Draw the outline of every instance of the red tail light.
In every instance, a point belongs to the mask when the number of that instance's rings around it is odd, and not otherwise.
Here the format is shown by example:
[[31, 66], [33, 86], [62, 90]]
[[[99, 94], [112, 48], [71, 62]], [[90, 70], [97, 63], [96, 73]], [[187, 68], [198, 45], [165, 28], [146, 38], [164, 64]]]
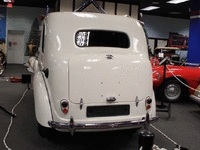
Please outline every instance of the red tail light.
[[61, 100], [61, 101], [60, 105], [61, 103], [61, 109], [64, 114], [67, 114], [69, 110], [69, 102], [66, 100]]
[[67, 114], [68, 113], [68, 109], [64, 108], [63, 111], [64, 114]]
[[151, 105], [147, 105], [146, 108], [147, 110], [151, 108]]
[[151, 107], [152, 99], [149, 97], [147, 97], [146, 100], [146, 108], [147, 110], [151, 109]]

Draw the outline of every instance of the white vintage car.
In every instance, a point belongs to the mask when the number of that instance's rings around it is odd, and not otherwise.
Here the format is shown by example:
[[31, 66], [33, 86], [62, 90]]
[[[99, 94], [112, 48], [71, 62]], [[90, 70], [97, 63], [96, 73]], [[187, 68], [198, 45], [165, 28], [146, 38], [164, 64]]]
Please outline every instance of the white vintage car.
[[48, 14], [43, 22], [43, 28], [39, 50], [39, 57], [30, 59], [30, 65], [34, 72], [34, 79], [33, 83], [36, 117], [39, 124], [39, 133], [44, 134], [47, 129], [52, 128], [61, 131], [68, 131], [73, 135], [74, 132], [93, 131], [99, 131], [116, 130], [138, 128], [148, 121], [154, 121], [158, 119], [156, 115], [155, 100], [152, 83], [152, 71], [148, 53], [146, 36], [141, 25], [137, 20], [124, 16], [116, 16], [104, 14], [92, 13], [57, 12]]

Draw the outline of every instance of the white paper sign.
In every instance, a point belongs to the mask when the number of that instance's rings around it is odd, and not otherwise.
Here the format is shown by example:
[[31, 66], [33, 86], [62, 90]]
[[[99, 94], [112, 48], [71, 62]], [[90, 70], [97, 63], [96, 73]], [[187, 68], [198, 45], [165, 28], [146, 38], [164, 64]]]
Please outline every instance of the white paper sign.
[[164, 58], [164, 53], [158, 53], [158, 57], [163, 58]]

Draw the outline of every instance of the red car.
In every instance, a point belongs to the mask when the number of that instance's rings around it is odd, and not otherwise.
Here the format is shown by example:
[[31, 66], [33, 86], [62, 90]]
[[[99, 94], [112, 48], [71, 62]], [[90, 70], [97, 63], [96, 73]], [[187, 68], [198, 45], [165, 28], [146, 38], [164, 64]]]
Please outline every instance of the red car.
[[189, 95], [194, 94], [194, 88], [195, 90], [198, 86], [200, 82], [200, 68], [198, 67], [171, 65], [166, 65], [165, 74], [165, 80], [164, 77], [164, 65], [160, 65], [159, 61], [156, 59], [151, 59], [153, 74], [153, 87], [158, 96], [166, 101], [173, 102], [180, 100], [189, 94]]

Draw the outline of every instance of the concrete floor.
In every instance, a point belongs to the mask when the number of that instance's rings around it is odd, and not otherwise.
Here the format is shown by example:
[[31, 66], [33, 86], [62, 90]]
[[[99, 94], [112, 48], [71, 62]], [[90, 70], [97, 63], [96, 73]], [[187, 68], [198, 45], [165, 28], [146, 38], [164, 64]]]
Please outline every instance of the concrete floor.
[[[6, 142], [9, 147], [14, 150], [85, 150], [138, 150], [138, 135], [139, 131], [135, 132], [125, 131], [101, 132], [97, 133], [76, 133], [73, 137], [68, 133], [63, 133], [54, 131], [49, 138], [44, 138], [40, 137], [37, 131], [37, 122], [35, 117], [33, 91], [29, 90], [20, 104], [15, 110], [16, 115], [18, 116], [13, 119], [13, 124], [7, 138]], [[171, 118], [167, 121], [168, 113], [158, 112], [157, 114], [160, 118], [158, 122], [153, 123], [153, 125], [163, 132], [176, 142], [184, 147], [188, 148], [190, 150], [200, 150], [200, 127], [199, 129], [200, 122], [200, 108], [190, 99], [177, 103], [172, 104], [172, 113]], [[9, 110], [18, 102], [27, 87], [26, 85], [20, 83], [0, 82], [0, 105], [3, 106]], [[6, 150], [6, 149], [3, 143], [3, 139], [6, 133], [8, 126], [10, 122], [10, 116], [4, 112], [5, 111], [0, 110], [0, 150]], [[148, 129], [155, 134], [155, 138], [154, 143], [161, 148], [165, 148], [169, 150], [173, 150], [175, 145], [158, 132], [151, 127]], [[2, 76], [16, 76], [21, 77], [21, 74], [27, 74], [26, 68], [21, 65], [8, 65], [7, 69]]]

